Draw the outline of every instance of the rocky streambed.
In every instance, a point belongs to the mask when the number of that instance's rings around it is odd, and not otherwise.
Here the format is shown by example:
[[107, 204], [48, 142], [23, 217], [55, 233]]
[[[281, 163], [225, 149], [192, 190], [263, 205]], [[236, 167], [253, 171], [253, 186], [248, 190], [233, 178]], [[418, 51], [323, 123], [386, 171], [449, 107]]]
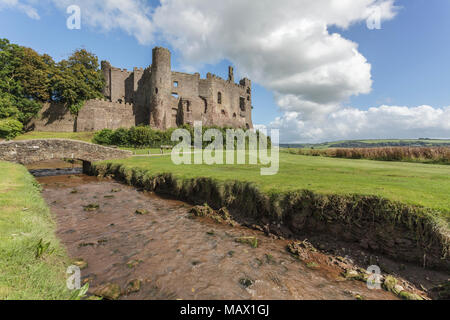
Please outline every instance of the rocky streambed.
[[[82, 267], [82, 281], [90, 284], [89, 294], [111, 299], [330, 299], [399, 299], [396, 294], [383, 290], [369, 290], [366, 283], [358, 278], [358, 269], [349, 258], [326, 254], [312, 247], [308, 241], [292, 242], [235, 224], [217, 220], [205, 215], [192, 214], [192, 206], [185, 203], [160, 197], [152, 193], [141, 192], [132, 187], [109, 180], [102, 180], [84, 175], [63, 175], [37, 178], [43, 187], [43, 194], [57, 221], [59, 236], [74, 262]], [[426, 294], [408, 283], [399, 281], [396, 285], [425, 298]]]

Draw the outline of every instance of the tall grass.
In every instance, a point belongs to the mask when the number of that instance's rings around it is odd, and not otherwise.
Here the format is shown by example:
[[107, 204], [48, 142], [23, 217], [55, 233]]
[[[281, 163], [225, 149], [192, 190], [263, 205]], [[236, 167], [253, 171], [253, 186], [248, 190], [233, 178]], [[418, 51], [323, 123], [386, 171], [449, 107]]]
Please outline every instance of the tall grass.
[[289, 153], [294, 153], [299, 155], [318, 156], [353, 159], [363, 159], [383, 161], [394, 161], [417, 162], [441, 164], [450, 164], [450, 147], [383, 147], [381, 148], [350, 148], [328, 149], [314, 150], [316, 149], [299, 149], [297, 150], [289, 149]]

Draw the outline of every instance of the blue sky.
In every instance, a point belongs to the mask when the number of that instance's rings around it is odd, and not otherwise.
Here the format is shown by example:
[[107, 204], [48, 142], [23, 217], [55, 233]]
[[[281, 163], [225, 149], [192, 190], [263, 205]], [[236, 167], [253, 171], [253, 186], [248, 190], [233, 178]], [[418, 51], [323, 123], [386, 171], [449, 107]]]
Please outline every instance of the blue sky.
[[[284, 0], [287, 13], [278, 8], [271, 10], [275, 18], [269, 20], [270, 8], [260, 7], [253, 1], [242, 1], [238, 10], [235, 2], [225, 1], [221, 4], [198, 5], [198, 1], [167, 0], [162, 7], [158, 1], [123, 0], [123, 4], [128, 9], [113, 8], [106, 12], [100, 1], [68, 1], [80, 5], [83, 19], [81, 31], [66, 29], [65, 1], [0, 0], [0, 37], [50, 55], [59, 60], [66, 57], [76, 48], [85, 48], [95, 53], [102, 60], [109, 60], [114, 66], [124, 68], [145, 67], [151, 64], [151, 49], [155, 45], [169, 47], [173, 53], [173, 70], [198, 71], [203, 75], [210, 72], [226, 77], [228, 64], [235, 65], [238, 74], [253, 79], [254, 89], [254, 123], [271, 128], [279, 128], [282, 142], [313, 142], [346, 139], [373, 138], [416, 138], [423, 137], [450, 138], [450, 43], [448, 39], [450, 28], [450, 2], [439, 0], [355, 0], [359, 5], [332, 11], [326, 0], [317, 0], [314, 6], [302, 0]], [[380, 30], [369, 30], [366, 25], [366, 8], [385, 2]], [[258, 25], [280, 31], [274, 34], [264, 29], [259, 30]], [[306, 3], [296, 15], [297, 4], [302, 1]], [[322, 34], [320, 27], [326, 26], [327, 34]], [[319, 59], [311, 58], [312, 53], [325, 58]], [[286, 76], [277, 71], [286, 67]], [[339, 33], [339, 39], [333, 38], [332, 33]], [[242, 40], [241, 32], [249, 37]], [[277, 14], [287, 20], [276, 19]], [[207, 19], [216, 13], [216, 19]], [[137, 24], [138, 18], [145, 22]]]
[[445, 72], [450, 69], [450, 44], [448, 40], [450, 29], [450, 1], [432, 0], [404, 0], [396, 2], [402, 7], [395, 19], [383, 23], [382, 30], [368, 30], [364, 24], [360, 24], [341, 33], [345, 37], [357, 42], [361, 53], [365, 56], [372, 65], [373, 90], [371, 94], [359, 96], [351, 99], [351, 106], [364, 107], [386, 103], [399, 105], [414, 106], [425, 104], [442, 107], [450, 105], [450, 72]]

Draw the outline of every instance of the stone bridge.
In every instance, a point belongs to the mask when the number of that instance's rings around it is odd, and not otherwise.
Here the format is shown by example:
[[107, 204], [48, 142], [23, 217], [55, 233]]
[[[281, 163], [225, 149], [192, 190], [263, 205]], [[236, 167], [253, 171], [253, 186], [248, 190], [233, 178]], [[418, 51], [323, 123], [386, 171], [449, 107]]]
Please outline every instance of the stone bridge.
[[80, 141], [64, 139], [44, 139], [40, 140], [30, 140], [6, 142], [0, 143], [0, 160], [19, 163], [24, 165], [47, 160], [56, 159], [73, 159], [83, 161], [83, 166], [84, 170], [88, 169], [91, 162], [106, 160], [125, 158], [132, 156], [132, 152], [112, 148]]

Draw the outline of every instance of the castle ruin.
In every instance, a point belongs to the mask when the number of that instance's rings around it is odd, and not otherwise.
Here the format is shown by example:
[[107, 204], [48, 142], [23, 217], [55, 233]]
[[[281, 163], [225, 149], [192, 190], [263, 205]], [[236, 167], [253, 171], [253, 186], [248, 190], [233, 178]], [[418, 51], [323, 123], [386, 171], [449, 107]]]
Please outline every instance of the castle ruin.
[[249, 129], [253, 128], [252, 119], [252, 92], [251, 81], [245, 78], [235, 84], [233, 67], [229, 67], [229, 73], [227, 81], [208, 72], [206, 79], [202, 79], [199, 73], [191, 74], [172, 71], [171, 64], [171, 53], [167, 48], [153, 48], [152, 65], [145, 69], [136, 68], [132, 71], [112, 67], [108, 61], [102, 61], [101, 66], [106, 83], [104, 90], [105, 100], [88, 100], [76, 119], [60, 106], [45, 105], [41, 112], [39, 118], [33, 122], [33, 129], [37, 131], [97, 131], [106, 128], [110, 129], [127, 128], [138, 125], [149, 125], [155, 129], [165, 130], [187, 124], [193, 125], [195, 121], [202, 121], [204, 126], [217, 126]]

